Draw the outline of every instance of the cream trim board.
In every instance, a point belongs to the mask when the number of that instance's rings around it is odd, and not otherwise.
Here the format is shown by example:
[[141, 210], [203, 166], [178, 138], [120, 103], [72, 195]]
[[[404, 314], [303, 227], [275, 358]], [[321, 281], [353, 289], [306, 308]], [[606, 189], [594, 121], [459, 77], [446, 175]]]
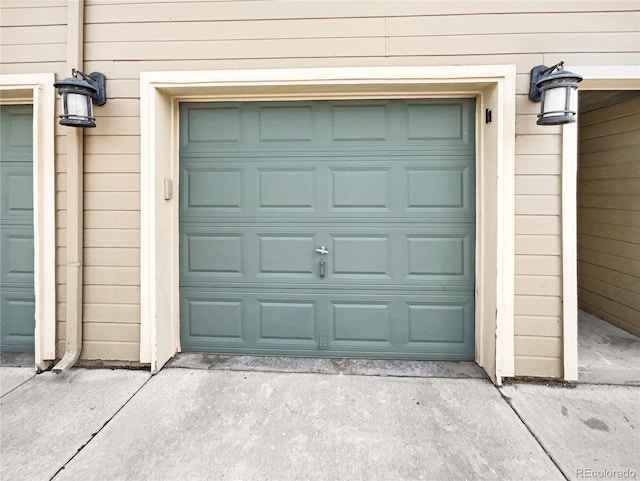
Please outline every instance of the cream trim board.
[[571, 66], [571, 71], [575, 72], [583, 77], [583, 81], [579, 85], [579, 90], [640, 90], [640, 65], [634, 65], [630, 66]]
[[1, 104], [20, 103], [33, 103], [33, 160], [34, 172], [33, 181], [34, 203], [34, 285], [36, 302], [35, 315], [35, 364], [37, 369], [43, 370], [49, 367], [49, 361], [55, 360], [56, 294], [55, 271], [55, 95], [53, 84], [56, 78], [53, 73], [9, 75], [0, 75]]
[[578, 334], [577, 318], [578, 314], [577, 291], [577, 152], [578, 146], [577, 123], [562, 126], [562, 253], [562, 293], [563, 303], [562, 307], [563, 325], [563, 378], [567, 381], [574, 381], [578, 379], [578, 348], [577, 344]]
[[[140, 360], [151, 364], [151, 372], [157, 372], [168, 359], [180, 350], [179, 323], [178, 193], [177, 106], [179, 101], [195, 100], [262, 100], [447, 97], [471, 96], [478, 98], [478, 163], [484, 177], [478, 176], [476, 306], [476, 360], [499, 385], [503, 376], [513, 375], [513, 282], [514, 222], [513, 207], [515, 134], [515, 65], [482, 66], [421, 67], [389, 67], [238, 70], [180, 72], [144, 72], [140, 76], [141, 96], [141, 332]], [[173, 180], [174, 198], [165, 202], [162, 187], [166, 178]], [[484, 107], [494, 111], [493, 124], [482, 123]]]
[[[497, 171], [503, 175], [499, 180], [498, 197], [498, 215], [502, 220], [502, 235], [498, 237], [498, 250], [501, 254], [498, 259], [498, 268], [500, 272], [498, 276], [498, 305], [502, 315], [497, 320], [497, 332], [502, 336], [502, 341], [497, 344], [497, 355], [501, 357], [497, 367], [497, 377], [515, 377], [515, 309], [514, 305], [515, 293], [515, 150], [514, 142], [515, 136], [515, 120], [499, 128], [497, 144], [498, 148], [498, 162]], [[503, 82], [497, 87], [503, 91], [498, 97], [504, 100], [497, 104], [499, 118], [515, 119], [516, 113], [515, 101], [516, 97], [515, 83]]]
[[[564, 126], [562, 133], [562, 246], [563, 300], [563, 379], [569, 381], [578, 380], [578, 318], [577, 295], [577, 205], [578, 129], [580, 118], [578, 117], [578, 123]], [[631, 66], [571, 66], [571, 70], [585, 78], [579, 85], [579, 90], [640, 90], [640, 65]]]

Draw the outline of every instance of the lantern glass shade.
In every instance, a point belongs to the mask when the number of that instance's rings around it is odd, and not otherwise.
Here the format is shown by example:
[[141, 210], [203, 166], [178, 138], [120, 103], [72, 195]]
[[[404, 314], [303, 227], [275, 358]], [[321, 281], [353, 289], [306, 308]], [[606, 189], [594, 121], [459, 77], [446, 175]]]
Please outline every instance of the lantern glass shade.
[[95, 118], [93, 118], [92, 107], [93, 98], [98, 90], [84, 80], [76, 78], [67, 78], [54, 84], [62, 98], [63, 113], [60, 116], [60, 125], [76, 127], [96, 127]]
[[583, 78], [573, 73], [560, 70], [560, 71], [543, 78], [537, 84], [541, 92], [541, 110], [537, 122], [538, 125], [558, 125], [575, 122], [577, 118], [577, 92], [578, 84]]
[[76, 93], [69, 92], [66, 96], [66, 117], [62, 121], [81, 122], [88, 122], [93, 124], [91, 125], [84, 125], [86, 126], [95, 127], [95, 119], [93, 119], [92, 110], [92, 104], [91, 97]]

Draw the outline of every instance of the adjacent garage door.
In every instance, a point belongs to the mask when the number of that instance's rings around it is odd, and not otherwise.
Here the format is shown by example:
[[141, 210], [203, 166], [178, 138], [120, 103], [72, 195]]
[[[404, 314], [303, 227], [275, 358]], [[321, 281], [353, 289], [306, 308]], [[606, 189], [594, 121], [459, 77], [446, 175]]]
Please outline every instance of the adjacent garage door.
[[33, 351], [35, 318], [33, 220], [32, 105], [6, 105], [0, 107], [0, 350], [5, 351]]
[[184, 351], [351, 357], [434, 359], [474, 359], [475, 150], [474, 99], [418, 99], [402, 100], [205, 103], [182, 103], [180, 109], [180, 254], [181, 344]]

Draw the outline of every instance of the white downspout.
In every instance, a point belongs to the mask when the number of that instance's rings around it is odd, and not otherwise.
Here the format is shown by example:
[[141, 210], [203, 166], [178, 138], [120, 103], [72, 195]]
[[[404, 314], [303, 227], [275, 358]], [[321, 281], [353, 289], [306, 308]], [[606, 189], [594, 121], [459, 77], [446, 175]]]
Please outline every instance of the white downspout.
[[[66, 321], [65, 352], [61, 360], [54, 366], [53, 371], [59, 373], [71, 368], [79, 359], [82, 349], [83, 267], [82, 263], [83, 257], [83, 128], [66, 127], [67, 161], [67, 212], [66, 287]], [[68, 15], [67, 26], [67, 70], [68, 74], [74, 68], [82, 70], [83, 64], [83, 22], [84, 0], [69, 0], [67, 6]]]

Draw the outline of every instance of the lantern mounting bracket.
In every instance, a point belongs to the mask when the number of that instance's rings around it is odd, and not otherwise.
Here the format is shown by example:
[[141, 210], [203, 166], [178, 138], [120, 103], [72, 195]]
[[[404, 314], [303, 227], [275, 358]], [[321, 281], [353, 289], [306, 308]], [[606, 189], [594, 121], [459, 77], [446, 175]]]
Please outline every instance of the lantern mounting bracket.
[[93, 104], [97, 106], [101, 106], [105, 104], [107, 100], [106, 95], [106, 76], [99, 72], [93, 72], [89, 74], [86, 74], [74, 68], [72, 71], [73, 76], [76, 78], [80, 76], [87, 82], [97, 90], [92, 97]]
[[532, 68], [531, 73], [531, 79], [529, 93], [529, 99], [534, 102], [541, 102], [541, 93], [540, 89], [536, 84], [543, 78], [547, 76], [556, 70], [556, 69], [561, 70], [564, 65], [564, 60], [550, 67], [543, 65], [539, 65]]

